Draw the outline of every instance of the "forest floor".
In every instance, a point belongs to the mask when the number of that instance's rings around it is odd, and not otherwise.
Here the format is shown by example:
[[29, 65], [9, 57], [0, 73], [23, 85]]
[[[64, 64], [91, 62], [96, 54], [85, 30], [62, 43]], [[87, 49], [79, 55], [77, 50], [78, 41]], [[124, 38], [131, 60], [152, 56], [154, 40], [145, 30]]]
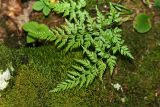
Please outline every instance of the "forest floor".
[[[158, 20], [160, 16], [156, 13], [156, 17], [154, 17], [153, 22], [152, 29], [148, 32], [144, 34], [137, 33], [133, 28], [132, 21], [128, 21], [122, 24], [123, 34], [123, 38], [131, 51], [135, 59], [131, 61], [125, 58], [119, 57], [118, 63], [116, 67], [114, 75], [111, 77], [107, 71], [103, 77], [103, 82], [97, 79], [87, 88], [68, 90], [64, 92], [56, 93], [50, 93], [49, 91], [53, 89], [59, 82], [64, 80], [67, 72], [70, 67], [74, 62], [73, 59], [76, 58], [82, 58], [82, 52], [78, 51], [69, 53], [66, 55], [61, 51], [56, 49], [54, 45], [51, 44], [47, 45], [43, 45], [35, 47], [25, 46], [24, 34], [22, 32], [20, 28], [16, 29], [13, 29], [15, 25], [9, 26], [13, 20], [13, 23], [20, 23], [12, 19], [13, 17], [8, 18], [8, 16], [3, 19], [5, 23], [0, 22], [0, 33], [2, 32], [4, 36], [1, 36], [1, 40], [5, 42], [0, 45], [0, 69], [6, 69], [11, 62], [16, 71], [11, 75], [13, 76], [10, 82], [8, 88], [1, 92], [0, 101], [0, 107], [160, 107], [160, 20]], [[123, 4], [131, 8], [136, 10], [134, 15], [142, 11], [151, 10], [144, 6], [144, 7], [138, 10], [142, 5], [133, 5], [135, 4], [131, 1]], [[43, 21], [49, 24], [56, 24], [57, 19], [60, 25], [64, 20], [56, 16], [54, 21], [47, 20]], [[122, 86], [122, 90], [117, 91], [112, 85], [117, 83]], [[38, 20], [44, 17], [39, 17], [33, 20]], [[33, 14], [33, 18], [37, 17], [37, 14]], [[10, 20], [9, 25], [5, 24]], [[23, 3], [24, 7], [27, 5]], [[22, 33], [21, 37], [18, 35]], [[9, 28], [4, 30], [5, 27]], [[30, 8], [27, 9], [30, 11]]]

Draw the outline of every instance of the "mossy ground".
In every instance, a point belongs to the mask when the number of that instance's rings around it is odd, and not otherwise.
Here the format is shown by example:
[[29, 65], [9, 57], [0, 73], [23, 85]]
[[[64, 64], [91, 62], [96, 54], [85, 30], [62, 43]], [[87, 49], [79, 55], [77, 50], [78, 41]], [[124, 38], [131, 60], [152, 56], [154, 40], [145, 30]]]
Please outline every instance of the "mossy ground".
[[[56, 93], [49, 93], [57, 84], [65, 79], [67, 71], [71, 66], [74, 63], [73, 58], [82, 58], [82, 53], [78, 51], [69, 53], [65, 55], [63, 51], [57, 50], [54, 46], [28, 47], [23, 47], [19, 49], [12, 49], [2, 45], [0, 47], [0, 64], [1, 69], [5, 69], [11, 61], [15, 69], [15, 71], [9, 85], [5, 91], [1, 92], [0, 107], [121, 107], [156, 107], [160, 106], [160, 47], [160, 33], [158, 25], [154, 27], [151, 31], [145, 34], [139, 34], [133, 31], [131, 24], [126, 23], [123, 27], [129, 31], [123, 32], [123, 37], [126, 41], [126, 43], [129, 47], [135, 58], [133, 61], [120, 57], [115, 71], [116, 71], [112, 78], [110, 77], [108, 72], [106, 72], [103, 78], [104, 79], [103, 83], [97, 79], [87, 88], [69, 90], [64, 92]], [[121, 84], [123, 88], [123, 92], [117, 91], [112, 87], [111, 83], [117, 83]], [[122, 99], [125, 99], [125, 102], [122, 102]]]

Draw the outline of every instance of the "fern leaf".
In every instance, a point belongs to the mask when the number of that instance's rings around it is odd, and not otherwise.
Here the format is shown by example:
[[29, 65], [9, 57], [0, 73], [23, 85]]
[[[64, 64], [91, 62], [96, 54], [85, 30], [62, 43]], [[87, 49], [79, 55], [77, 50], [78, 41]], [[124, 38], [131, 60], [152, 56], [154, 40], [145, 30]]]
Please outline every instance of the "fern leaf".
[[59, 45], [57, 44], [60, 43], [62, 39], [61, 35], [60, 37], [59, 35], [55, 41], [55, 45]]
[[90, 75], [92, 74], [86, 76], [86, 87], [93, 82], [93, 81], [95, 77], [95, 75]]
[[120, 50], [119, 50], [122, 55], [127, 56], [132, 59], [134, 59], [134, 58], [130, 52], [127, 46], [125, 45], [121, 47]]
[[96, 52], [101, 52], [101, 51], [103, 47], [103, 42], [99, 40], [100, 41], [94, 41], [95, 49]]
[[69, 0], [71, 5], [71, 8], [69, 9], [74, 10], [76, 9], [76, 2], [72, 1], [74, 0]]
[[55, 30], [58, 31], [59, 35], [63, 36], [64, 34], [65, 36], [64, 30], [58, 27], [56, 27]]
[[77, 9], [80, 9], [86, 6], [86, 1], [84, 0], [79, 0], [79, 1], [77, 5]]
[[82, 45], [83, 45], [83, 37], [82, 36], [78, 36], [77, 34], [76, 38], [77, 37], [74, 43], [70, 48], [70, 50], [72, 50], [78, 48]]
[[110, 56], [107, 60], [107, 63], [110, 69], [110, 74], [113, 74], [114, 67], [116, 66], [116, 59], [118, 59], [114, 56]]
[[108, 59], [110, 55], [102, 50], [100, 51], [102, 52], [96, 53], [103, 59]]
[[96, 5], [97, 18], [97, 20], [96, 20], [98, 24], [102, 24], [105, 19], [104, 15], [102, 15], [102, 14], [97, 7]]
[[84, 52], [86, 53], [88, 57], [91, 61], [91, 62], [96, 63], [97, 61], [97, 54], [93, 52], [88, 51], [87, 49], [83, 47]]
[[63, 28], [66, 33], [66, 34], [71, 35], [72, 33], [71, 34], [71, 29], [67, 28], [69, 27], [65, 25], [60, 26]]
[[85, 67], [85, 68], [89, 68], [90, 66], [90, 61], [86, 59], [85, 60], [81, 60], [75, 59], [76, 62], [81, 65]]
[[88, 49], [86, 48], [90, 47], [93, 42], [93, 37], [92, 39], [91, 34], [87, 34], [85, 35], [84, 36], [84, 46], [83, 44], [84, 48]]
[[77, 72], [73, 71], [68, 71], [68, 73], [74, 76], [79, 76], [81, 75]]
[[65, 53], [69, 51], [72, 46], [73, 46], [75, 42], [75, 38], [73, 37], [74, 38], [70, 38], [67, 43], [67, 45], [64, 50]]
[[102, 62], [104, 61], [100, 60], [99, 60], [97, 64], [98, 67], [97, 68], [99, 72], [99, 77], [102, 82], [102, 78], [106, 68], [106, 64]]
[[65, 45], [67, 42], [68, 38], [67, 37], [63, 37], [63, 40], [62, 38], [61, 43], [56, 47], [58, 48], [62, 48], [64, 45], [65, 47]]
[[70, 89], [75, 87], [79, 84], [80, 78], [79, 77], [73, 80], [67, 80], [64, 82], [60, 82], [62, 83], [58, 84], [56, 88], [50, 91], [51, 92], [56, 92], [63, 91], [67, 89]]
[[78, 30], [77, 25], [75, 25], [73, 24], [72, 30], [72, 34], [77, 34], [78, 32]]
[[68, 74], [67, 75], [68, 77], [73, 80], [76, 79], [74, 75]]
[[83, 88], [81, 87], [85, 84], [86, 80], [86, 77], [84, 73], [82, 76], [81, 74], [81, 80], [80, 87], [78, 88]]
[[71, 11], [70, 16], [70, 20], [69, 18], [70, 22], [73, 18], [76, 22], [77, 21], [76, 18], [76, 12], [75, 11]]
[[78, 71], [83, 72], [86, 70], [81, 66], [78, 66], [72, 65], [72, 69], [73, 68]]
[[96, 66], [92, 65], [93, 66], [89, 65], [91, 66], [89, 70], [87, 71], [85, 72], [87, 72], [86, 75], [86, 87], [93, 82], [93, 81], [97, 75], [98, 73], [98, 68], [97, 70]]

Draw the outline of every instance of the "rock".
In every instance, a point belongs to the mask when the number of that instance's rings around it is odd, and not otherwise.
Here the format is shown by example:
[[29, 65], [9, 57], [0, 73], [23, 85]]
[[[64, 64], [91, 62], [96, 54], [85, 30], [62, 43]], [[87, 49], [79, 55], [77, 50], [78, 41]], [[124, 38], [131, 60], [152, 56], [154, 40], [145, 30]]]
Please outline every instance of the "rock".
[[8, 10], [8, 16], [12, 17], [19, 16], [21, 14], [22, 14], [23, 9], [22, 11], [22, 5], [21, 0], [9, 0], [7, 8]]
[[49, 17], [44, 19], [43, 22], [43, 23], [48, 25], [50, 27], [56, 27], [61, 25], [64, 24], [65, 20], [64, 18], [59, 15], [55, 14], [57, 13], [53, 13], [49, 15]]
[[27, 22], [29, 21], [29, 16], [32, 10], [32, 7], [33, 1], [29, 1], [28, 3], [28, 7], [26, 7], [24, 8], [21, 0], [11, 0], [7, 1], [2, 1], [2, 9], [6, 11], [3, 11], [1, 14], [2, 19], [5, 15], [6, 17], [7, 15], [8, 19], [6, 23], [9, 29], [6, 30], [8, 30], [14, 33], [20, 32], [19, 33], [18, 35], [21, 35], [22, 31], [22, 25]]

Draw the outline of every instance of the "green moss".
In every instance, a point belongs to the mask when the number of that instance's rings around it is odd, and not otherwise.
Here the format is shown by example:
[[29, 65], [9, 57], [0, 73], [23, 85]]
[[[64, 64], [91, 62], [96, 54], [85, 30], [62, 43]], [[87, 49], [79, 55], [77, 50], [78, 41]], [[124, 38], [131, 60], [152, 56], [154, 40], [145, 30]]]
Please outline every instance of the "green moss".
[[0, 45], [0, 69], [6, 69], [7, 66], [11, 63], [12, 59], [12, 53], [11, 49], [4, 47], [6, 46]]

